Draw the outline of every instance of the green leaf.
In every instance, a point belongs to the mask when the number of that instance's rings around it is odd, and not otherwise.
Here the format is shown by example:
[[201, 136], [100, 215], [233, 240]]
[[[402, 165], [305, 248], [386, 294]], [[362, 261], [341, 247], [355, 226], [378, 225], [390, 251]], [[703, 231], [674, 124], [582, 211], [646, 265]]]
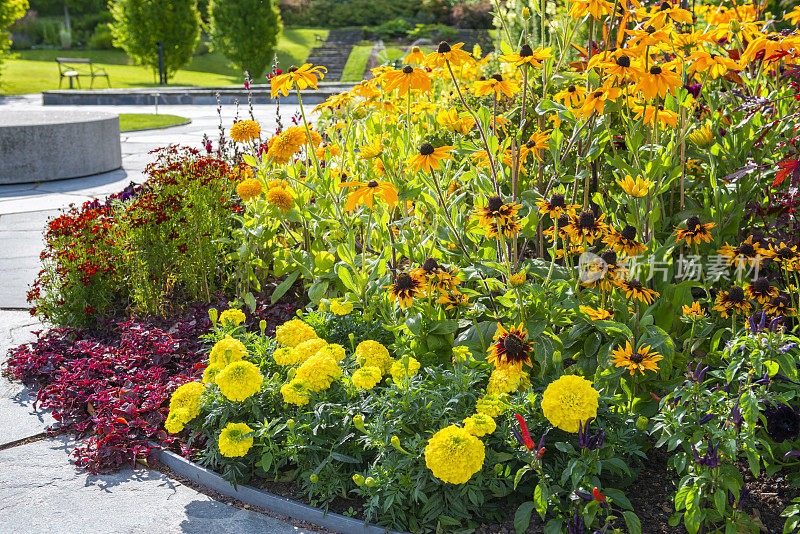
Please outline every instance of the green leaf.
[[277, 287], [274, 291], [271, 297], [271, 303], [274, 304], [290, 289], [300, 275], [300, 271], [298, 270], [288, 275], [286, 279], [282, 282]]
[[641, 523], [638, 517], [634, 512], [627, 510], [622, 512], [629, 534], [642, 534]]
[[529, 501], [522, 503], [515, 513], [514, 522], [514, 527], [517, 534], [523, 534], [528, 528], [530, 521], [532, 512], [535, 506], [534, 502]]
[[256, 306], [256, 302], [254, 297], [252, 293], [249, 292], [243, 296], [244, 300], [246, 304], [252, 312], [255, 312]]
[[543, 520], [548, 508], [549, 491], [547, 487], [542, 485], [543, 484], [538, 484], [534, 491], [534, 501], [537, 511]]
[[329, 455], [335, 460], [346, 463], [360, 463], [360, 460], [353, 457], [336, 452], [332, 451]]
[[262, 456], [260, 463], [261, 468], [265, 471], [268, 471], [271, 465], [273, 460], [273, 456], [271, 452], [265, 452]]

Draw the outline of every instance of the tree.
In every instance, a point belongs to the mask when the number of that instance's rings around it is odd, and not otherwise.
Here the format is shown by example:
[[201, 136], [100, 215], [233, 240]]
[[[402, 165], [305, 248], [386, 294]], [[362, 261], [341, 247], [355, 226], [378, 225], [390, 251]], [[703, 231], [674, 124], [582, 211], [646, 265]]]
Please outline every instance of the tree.
[[0, 66], [9, 51], [11, 44], [10, 34], [6, 29], [17, 20], [23, 17], [27, 11], [28, 7], [28, 0], [0, 0]]
[[113, 19], [112, 30], [115, 45], [122, 49], [138, 63], [158, 70], [158, 58], [159, 42], [163, 42], [164, 48], [163, 64], [168, 78], [190, 61], [200, 36], [200, 16], [196, 6], [196, 0], [112, 0], [110, 6]]
[[274, 0], [209, 0], [209, 18], [211, 42], [214, 49], [221, 52], [240, 69], [247, 72], [255, 79], [261, 76], [273, 59], [273, 55], [282, 27], [279, 8]]

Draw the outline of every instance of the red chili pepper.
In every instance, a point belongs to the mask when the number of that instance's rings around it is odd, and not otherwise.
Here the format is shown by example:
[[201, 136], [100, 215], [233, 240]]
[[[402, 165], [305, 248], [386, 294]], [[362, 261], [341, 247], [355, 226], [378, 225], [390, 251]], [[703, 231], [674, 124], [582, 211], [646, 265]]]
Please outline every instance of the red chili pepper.
[[601, 493], [597, 487], [593, 487], [593, 495], [595, 499], [596, 500], [600, 502], [605, 502], [607, 498], [603, 493]]
[[650, 392], [651, 397], [658, 402], [661, 402], [662, 399], [656, 395], [654, 393]]
[[538, 451], [537, 453], [537, 457], [538, 459], [542, 459], [544, 455], [545, 451], [545, 447], [541, 447]]
[[521, 432], [526, 448], [529, 450], [534, 449], [535, 445], [530, 435], [523, 417], [518, 414], [514, 414], [520, 424], [521, 428]]

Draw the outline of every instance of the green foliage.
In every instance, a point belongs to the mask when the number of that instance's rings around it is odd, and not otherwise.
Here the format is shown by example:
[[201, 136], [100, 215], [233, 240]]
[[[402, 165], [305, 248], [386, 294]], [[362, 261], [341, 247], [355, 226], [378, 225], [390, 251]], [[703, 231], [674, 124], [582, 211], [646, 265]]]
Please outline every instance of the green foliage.
[[313, 0], [303, 7], [295, 9], [291, 8], [281, 10], [285, 24], [308, 26], [333, 27], [354, 27], [378, 25], [390, 20], [400, 17], [412, 18], [425, 9], [423, 0]]
[[275, 48], [282, 28], [280, 12], [274, 0], [210, 0], [208, 8], [210, 35], [214, 50], [221, 52], [243, 72], [247, 71], [253, 79], [260, 78], [272, 61]]
[[112, 0], [111, 11], [114, 21], [112, 28], [114, 39], [114, 45], [124, 49], [128, 55], [138, 63], [149, 67], [154, 70], [158, 69], [158, 42], [164, 42], [164, 67], [168, 78], [190, 61], [200, 36], [200, 17], [196, 5], [196, 0], [178, 0], [167, 2], [156, 0]]
[[11, 46], [10, 34], [7, 30], [9, 26], [17, 20], [24, 16], [28, 7], [28, 0], [0, 0], [0, 67]]

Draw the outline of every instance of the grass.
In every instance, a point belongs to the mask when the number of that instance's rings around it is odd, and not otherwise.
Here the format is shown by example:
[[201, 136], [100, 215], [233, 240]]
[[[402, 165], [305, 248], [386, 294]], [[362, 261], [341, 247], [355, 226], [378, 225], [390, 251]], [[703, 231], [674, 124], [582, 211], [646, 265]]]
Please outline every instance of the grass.
[[364, 78], [364, 74], [374, 45], [357, 45], [352, 50], [342, 74], [341, 81], [348, 82], [359, 82]]
[[[146, 67], [134, 65], [131, 59], [120, 50], [25, 50], [17, 52], [19, 57], [4, 64], [0, 77], [0, 94], [23, 94], [58, 88], [59, 82], [58, 70], [55, 57], [87, 57], [108, 72], [112, 87], [148, 87], [157, 85], [154, 73]], [[170, 79], [170, 85], [189, 86], [222, 86], [242, 83], [242, 75], [221, 54], [211, 53], [194, 57], [191, 62]], [[292, 65], [300, 65], [305, 61], [311, 48], [316, 44], [316, 36], [327, 39], [328, 30], [318, 29], [296, 29], [284, 31], [279, 42], [277, 53], [280, 66], [285, 69]], [[97, 78], [94, 87], [107, 87], [105, 79]], [[80, 81], [84, 88], [89, 87], [90, 79], [84, 78]]]
[[120, 131], [125, 132], [148, 129], [165, 128], [172, 126], [187, 124], [190, 120], [184, 117], [174, 115], [138, 114], [119, 114], [120, 127]]

